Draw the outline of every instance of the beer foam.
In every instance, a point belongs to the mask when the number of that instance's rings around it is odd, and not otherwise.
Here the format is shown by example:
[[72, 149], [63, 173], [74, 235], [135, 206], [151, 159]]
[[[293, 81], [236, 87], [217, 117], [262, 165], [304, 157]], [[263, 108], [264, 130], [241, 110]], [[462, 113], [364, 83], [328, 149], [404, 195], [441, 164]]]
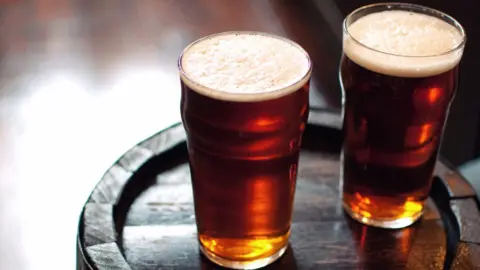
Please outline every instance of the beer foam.
[[185, 49], [180, 60], [182, 81], [193, 90], [201, 94], [218, 99], [233, 101], [259, 101], [277, 98], [296, 91], [308, 81], [311, 69], [310, 60], [307, 53], [297, 44], [286, 39], [263, 33], [247, 32], [229, 32], [218, 34], [201, 39]]
[[400, 10], [373, 13], [360, 18], [347, 27], [348, 32], [344, 38], [343, 44], [344, 52], [351, 60], [364, 67], [375, 72], [398, 77], [424, 77], [436, 75], [450, 70], [460, 62], [463, 51], [464, 36], [456, 27], [438, 18], [423, 14]]

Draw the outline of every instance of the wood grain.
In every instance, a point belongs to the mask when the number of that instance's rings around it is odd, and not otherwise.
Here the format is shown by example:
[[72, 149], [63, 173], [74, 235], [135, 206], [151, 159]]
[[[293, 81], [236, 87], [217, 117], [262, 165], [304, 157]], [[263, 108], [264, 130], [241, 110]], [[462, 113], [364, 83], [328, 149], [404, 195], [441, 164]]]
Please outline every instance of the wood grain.
[[112, 204], [115, 203], [119, 196], [122, 188], [130, 177], [133, 174], [124, 168], [119, 165], [113, 165], [105, 174], [102, 178], [98, 185], [94, 190], [90, 196], [89, 201], [96, 203], [108, 203]]
[[453, 270], [465, 270], [476, 269], [476, 270], [480, 269], [480, 245], [471, 243], [460, 243], [457, 248], [456, 252], [456, 256], [454, 261], [450, 269]]
[[107, 243], [111, 243], [115, 242], [117, 238], [114, 230], [113, 223], [114, 225], [113, 216], [113, 208], [111, 204], [87, 203], [85, 206], [83, 217], [84, 230], [83, 237], [83, 243], [85, 247], [88, 247], [101, 244]]
[[478, 201], [474, 198], [468, 198], [470, 199], [453, 200], [450, 202], [451, 208], [456, 218], [457, 223], [460, 231], [460, 240], [465, 242], [474, 243], [480, 244], [480, 212], [478, 206]]
[[[450, 266], [475, 268], [477, 249], [457, 240], [475, 242], [479, 233], [474, 230], [477, 223], [478, 206], [474, 198], [455, 195], [446, 191], [454, 188], [444, 187], [447, 204], [428, 199], [424, 218], [412, 226], [401, 230], [384, 230], [362, 225], [352, 220], [345, 215], [340, 204], [338, 139], [342, 135], [337, 131], [309, 123], [304, 136], [308, 142], [304, 145], [300, 157], [291, 236], [289, 249], [285, 256], [266, 269], [382, 269], [386, 264], [391, 269], [443, 269]], [[102, 181], [107, 181], [110, 185], [100, 183], [91, 195], [101, 199], [91, 200], [85, 207], [80, 232], [80, 246], [87, 256], [86, 260], [96, 265], [112, 267], [98, 269], [116, 269], [114, 265], [108, 266], [109, 259], [98, 254], [103, 250], [121, 264], [126, 263], [132, 270], [161, 269], [221, 269], [204, 259], [198, 250], [190, 173], [182, 134], [183, 130], [179, 124], [139, 144], [141, 148], [157, 154], [144, 161], [136, 147], [124, 155], [130, 157], [140, 156], [143, 165], [131, 174], [121, 166], [131, 166], [132, 162], [118, 162], [111, 168], [115, 173], [108, 172]], [[112, 175], [131, 175], [122, 187]], [[457, 230], [444, 224], [453, 220], [458, 223]], [[441, 186], [449, 182], [437, 180], [436, 185]], [[118, 245], [118, 251], [110, 245]], [[314, 118], [318, 123], [323, 118]], [[328, 115], [327, 111], [317, 115]], [[325, 120], [335, 116], [324, 116]], [[103, 197], [97, 194], [110, 194]], [[456, 234], [461, 239], [454, 239]], [[125, 261], [120, 259], [118, 252]], [[101, 192], [96, 189], [107, 190]]]
[[451, 169], [451, 166], [447, 166], [447, 162], [445, 160], [437, 162], [435, 169], [435, 173], [440, 181], [444, 182], [443, 187], [445, 187], [448, 194], [450, 198], [476, 197], [476, 193], [474, 189], [469, 182], [465, 180], [462, 175], [458, 173]]
[[118, 164], [123, 168], [131, 172], [135, 172], [136, 171], [147, 161], [152, 157], [153, 157], [154, 153], [148, 149], [138, 146], [136, 146], [132, 148], [124, 155], [118, 160]]
[[109, 243], [105, 244], [101, 244], [85, 248], [87, 253], [96, 263], [95, 266], [97, 269], [108, 270], [131, 270], [130, 266], [125, 260], [118, 247], [115, 243]]

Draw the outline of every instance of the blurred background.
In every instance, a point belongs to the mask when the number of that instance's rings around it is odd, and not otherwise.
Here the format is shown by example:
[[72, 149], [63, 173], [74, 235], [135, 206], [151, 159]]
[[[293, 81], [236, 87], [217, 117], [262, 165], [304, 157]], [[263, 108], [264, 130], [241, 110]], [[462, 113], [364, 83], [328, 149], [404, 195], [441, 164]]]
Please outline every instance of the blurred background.
[[[265, 31], [289, 37], [304, 46], [315, 62], [311, 98], [312, 107], [339, 110], [341, 93], [338, 82], [338, 66], [341, 54], [341, 24], [345, 15], [356, 8], [376, 1], [346, 0], [49, 0], [0, 0], [0, 269], [10, 270], [51, 269], [75, 269], [75, 239], [78, 219], [82, 206], [90, 191], [105, 171], [120, 155], [138, 142], [180, 120], [179, 111], [180, 86], [177, 71], [176, 60], [183, 48], [197, 38], [220, 31], [235, 30]], [[468, 0], [410, 1], [445, 11], [460, 21], [467, 31], [468, 40], [464, 58], [461, 64], [460, 84], [451, 112], [443, 142], [442, 155], [457, 166], [480, 156], [480, 95], [475, 67], [479, 59], [479, 13]]]

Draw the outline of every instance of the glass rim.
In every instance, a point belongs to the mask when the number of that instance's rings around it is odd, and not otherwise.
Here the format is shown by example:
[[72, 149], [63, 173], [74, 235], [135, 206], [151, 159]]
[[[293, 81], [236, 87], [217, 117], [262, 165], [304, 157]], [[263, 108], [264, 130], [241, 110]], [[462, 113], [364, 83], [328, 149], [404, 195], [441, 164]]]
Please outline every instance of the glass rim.
[[[455, 18], [448, 14], [439, 10], [422, 5], [409, 3], [397, 2], [384, 2], [380, 3], [371, 4], [359, 7], [348, 14], [343, 21], [342, 26], [344, 34], [348, 36], [353, 42], [362, 47], [380, 54], [398, 57], [409, 58], [431, 58], [450, 55], [464, 48], [467, 38], [464, 28]], [[387, 10], [400, 10], [411, 9], [411, 11], [416, 12], [422, 11], [422, 14], [433, 16], [453, 26], [458, 30], [462, 40], [457, 46], [445, 52], [429, 55], [405, 55], [385, 52], [380, 50], [375, 49], [361, 42], [351, 35], [348, 29], [349, 27], [348, 23], [351, 18], [362, 11], [381, 6], [387, 7]]]
[[[307, 51], [300, 45], [296, 42], [286, 37], [266, 32], [258, 31], [245, 31], [241, 30], [237, 31], [227, 31], [219, 32], [212, 34], [204, 36], [195, 40], [185, 47], [182, 52], [178, 58], [177, 64], [181, 79], [188, 81], [183, 83], [189, 84], [205, 89], [209, 91], [217, 92], [221, 92], [223, 96], [233, 97], [237, 97], [241, 98], [250, 95], [255, 95], [259, 100], [262, 97], [270, 95], [273, 93], [280, 92], [284, 91], [304, 81], [306, 82], [310, 79], [312, 72], [312, 61]], [[199, 83], [195, 80], [188, 76], [188, 75], [183, 68], [182, 61], [185, 54], [190, 48], [199, 43], [208, 39], [224, 35], [230, 35], [235, 34], [258, 35], [270, 37], [278, 39], [286, 42], [299, 49], [305, 56], [307, 60], [308, 64], [308, 68], [304, 74], [292, 83], [274, 90], [256, 93], [234, 93], [230, 92], [222, 91], [203, 85]], [[256, 99], [252, 99], [252, 101], [256, 101]]]

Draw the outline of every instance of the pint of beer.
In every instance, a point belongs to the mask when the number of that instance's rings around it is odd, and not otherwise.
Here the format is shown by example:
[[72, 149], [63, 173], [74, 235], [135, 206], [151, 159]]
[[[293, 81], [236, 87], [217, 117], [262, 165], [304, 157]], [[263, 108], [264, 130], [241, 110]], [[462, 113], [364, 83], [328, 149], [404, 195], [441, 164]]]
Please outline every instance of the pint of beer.
[[441, 12], [417, 5], [396, 3], [384, 3], [363, 7], [352, 12], [344, 21], [343, 55], [340, 70], [340, 77], [344, 100], [343, 109], [345, 138], [342, 156], [343, 205], [347, 213], [359, 222], [383, 228], [403, 228], [415, 222], [423, 214], [424, 202], [430, 191], [433, 171], [450, 105], [457, 87], [458, 65], [461, 59], [465, 43], [465, 33], [460, 24], [451, 17]]
[[290, 231], [300, 145], [308, 114], [308, 97], [311, 68], [309, 56], [299, 45], [287, 39], [263, 33], [251, 32], [227, 32], [206, 37], [196, 41], [185, 49], [179, 59], [182, 91], [181, 106], [182, 120], [186, 131], [199, 242], [202, 253], [213, 262], [226, 267], [238, 269], [255, 269], [269, 264], [281, 256], [287, 248]]

